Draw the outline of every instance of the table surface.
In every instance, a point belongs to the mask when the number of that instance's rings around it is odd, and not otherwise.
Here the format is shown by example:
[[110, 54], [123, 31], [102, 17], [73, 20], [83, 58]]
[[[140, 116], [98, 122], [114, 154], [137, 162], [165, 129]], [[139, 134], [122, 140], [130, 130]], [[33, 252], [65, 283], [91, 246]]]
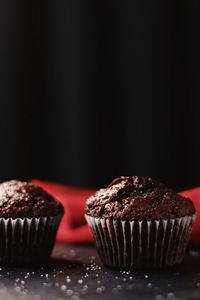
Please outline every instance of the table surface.
[[193, 251], [188, 252], [183, 263], [179, 266], [170, 269], [141, 271], [129, 271], [115, 270], [102, 267], [94, 246], [82, 245], [68, 245], [56, 243], [52, 257], [48, 266], [39, 268], [29, 268], [25, 269], [13, 268], [0, 268], [0, 299], [10, 300], [15, 299], [33, 299], [37, 300], [42, 299], [55, 299], [59, 300], [66, 299], [76, 300], [85, 299], [125, 299], [154, 299], [158, 300], [165, 299], [200, 299], [200, 253]]

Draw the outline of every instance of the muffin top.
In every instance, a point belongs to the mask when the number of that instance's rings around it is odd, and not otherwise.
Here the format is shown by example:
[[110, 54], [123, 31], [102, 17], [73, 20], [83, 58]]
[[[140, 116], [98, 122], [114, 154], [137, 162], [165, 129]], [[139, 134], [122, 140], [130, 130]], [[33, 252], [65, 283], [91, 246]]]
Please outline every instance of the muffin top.
[[63, 208], [62, 205], [40, 187], [34, 184], [26, 182], [22, 182], [17, 180], [12, 180], [0, 184], [0, 217], [9, 218], [23, 218], [25, 217], [32, 218], [30, 217], [53, 216], [63, 212]]
[[131, 220], [153, 220], [175, 218], [195, 214], [195, 207], [190, 199], [180, 196], [171, 189], [166, 187], [165, 185], [151, 178], [140, 176], [129, 176], [125, 177], [120, 177], [112, 181], [110, 185], [107, 188], [98, 190], [95, 194], [88, 199], [86, 203], [86, 207], [85, 211], [87, 215], [99, 218], [108, 218], [133, 221]]

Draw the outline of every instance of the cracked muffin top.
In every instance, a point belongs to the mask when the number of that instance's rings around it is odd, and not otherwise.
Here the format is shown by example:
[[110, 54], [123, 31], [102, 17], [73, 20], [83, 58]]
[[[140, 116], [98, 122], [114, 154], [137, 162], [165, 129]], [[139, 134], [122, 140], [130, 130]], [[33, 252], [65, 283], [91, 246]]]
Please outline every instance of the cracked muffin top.
[[151, 178], [140, 176], [130, 176], [124, 177], [122, 176], [112, 181], [110, 185], [106, 188], [98, 190], [95, 194], [88, 199], [86, 203], [85, 214], [97, 218], [108, 218], [133, 221], [134, 220], [151, 220], [168, 219], [182, 217], [194, 214], [195, 210], [194, 206], [191, 200], [178, 194], [163, 184]]
[[13, 180], [5, 182], [0, 184], [0, 217], [7, 218], [23, 218], [54, 216], [64, 211], [62, 205], [58, 202], [56, 200], [40, 187], [34, 184], [26, 182], [22, 182], [17, 180]]

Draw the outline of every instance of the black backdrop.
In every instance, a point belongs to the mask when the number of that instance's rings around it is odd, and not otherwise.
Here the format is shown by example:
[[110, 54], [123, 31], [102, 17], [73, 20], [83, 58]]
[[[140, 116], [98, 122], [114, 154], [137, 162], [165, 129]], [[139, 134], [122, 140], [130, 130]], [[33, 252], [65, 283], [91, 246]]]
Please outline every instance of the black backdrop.
[[200, 17], [200, 1], [184, 0], [177, 1], [119, 0], [76, 0], [20, 1], [2, 0], [0, 4], [0, 133], [1, 137], [0, 156], [0, 181], [15, 178], [28, 179], [32, 177], [63, 182], [69, 184], [96, 187], [106, 185], [114, 176], [130, 174], [148, 175], [157, 178], [178, 189], [200, 185], [200, 141], [199, 137], [200, 127]]

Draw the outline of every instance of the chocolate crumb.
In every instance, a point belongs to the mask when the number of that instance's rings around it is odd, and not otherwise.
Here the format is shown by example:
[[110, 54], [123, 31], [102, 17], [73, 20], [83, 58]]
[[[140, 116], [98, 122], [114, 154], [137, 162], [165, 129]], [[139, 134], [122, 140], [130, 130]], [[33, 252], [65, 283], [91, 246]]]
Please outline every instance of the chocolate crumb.
[[90, 216], [100, 218], [108, 218], [133, 221], [132, 220], [153, 220], [176, 218], [191, 215], [195, 213], [195, 209], [191, 200], [178, 194], [163, 184], [151, 178], [140, 176], [128, 176], [126, 177], [120, 177], [112, 181], [110, 185], [106, 188], [98, 190], [96, 193], [87, 200], [86, 205], [85, 213]]
[[61, 204], [40, 187], [34, 184], [26, 182], [22, 182], [17, 180], [12, 180], [0, 184], [0, 217], [7, 218], [22, 218], [26, 217], [28, 218], [46, 216], [53, 216], [63, 212], [63, 208]]

